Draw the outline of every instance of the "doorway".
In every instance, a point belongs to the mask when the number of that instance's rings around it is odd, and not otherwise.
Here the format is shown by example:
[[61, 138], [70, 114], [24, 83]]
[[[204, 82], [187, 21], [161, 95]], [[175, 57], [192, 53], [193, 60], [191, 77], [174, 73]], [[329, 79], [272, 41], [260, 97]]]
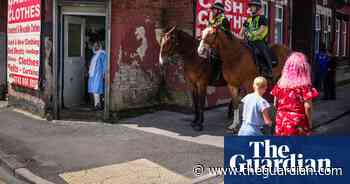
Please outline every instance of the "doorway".
[[[106, 45], [108, 41], [106, 38], [106, 19], [105, 8], [97, 7], [83, 7], [62, 7], [61, 17], [60, 15], [59, 37], [58, 41], [60, 45], [59, 68], [59, 76], [57, 81], [59, 97], [58, 95], [59, 117], [56, 119], [73, 120], [101, 120], [104, 116], [104, 110], [96, 111], [93, 107], [93, 99], [88, 92], [88, 83], [90, 62], [93, 56], [92, 46], [97, 42], [101, 43], [103, 49], [108, 54], [106, 50]], [[101, 99], [102, 103], [104, 99], [102, 95]]]

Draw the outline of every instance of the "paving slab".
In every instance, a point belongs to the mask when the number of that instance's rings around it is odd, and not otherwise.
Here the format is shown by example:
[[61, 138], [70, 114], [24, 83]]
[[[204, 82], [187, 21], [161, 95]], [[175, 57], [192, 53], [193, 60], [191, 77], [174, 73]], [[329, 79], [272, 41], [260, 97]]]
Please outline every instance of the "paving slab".
[[129, 184], [191, 184], [191, 179], [178, 174], [165, 168], [146, 159], [140, 159], [124, 163], [106, 166], [74, 172], [59, 174], [68, 184], [86, 184], [95, 183], [114, 184], [118, 183]]

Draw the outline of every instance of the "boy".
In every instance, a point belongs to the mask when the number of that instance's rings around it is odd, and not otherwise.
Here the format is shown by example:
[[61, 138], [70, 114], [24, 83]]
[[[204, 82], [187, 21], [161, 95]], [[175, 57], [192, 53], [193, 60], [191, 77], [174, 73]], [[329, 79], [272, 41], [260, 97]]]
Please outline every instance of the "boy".
[[253, 89], [254, 87], [254, 92], [247, 95], [242, 99], [243, 105], [243, 122], [238, 134], [240, 136], [259, 136], [263, 135], [261, 130], [264, 124], [271, 126], [272, 121], [269, 115], [269, 111], [270, 105], [262, 96], [263, 96], [267, 89], [267, 80], [263, 77], [258, 77], [254, 79]]

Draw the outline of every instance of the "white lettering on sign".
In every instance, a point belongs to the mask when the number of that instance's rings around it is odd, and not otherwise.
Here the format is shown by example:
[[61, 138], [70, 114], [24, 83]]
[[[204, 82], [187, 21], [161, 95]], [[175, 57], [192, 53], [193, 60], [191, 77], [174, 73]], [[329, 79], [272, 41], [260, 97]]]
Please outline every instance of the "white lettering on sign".
[[8, 72], [8, 81], [9, 83], [33, 89], [38, 89], [40, 58], [40, 49], [41, 41], [40, 43], [41, 25], [41, 0], [9, 0], [8, 5], [8, 44], [7, 42], [8, 58], [7, 66]]
[[[238, 33], [243, 25], [244, 21], [247, 19], [248, 13], [248, 0], [226, 0], [222, 2], [224, 3], [225, 15], [228, 19], [230, 23], [231, 29], [234, 33]], [[201, 32], [207, 27], [209, 18], [209, 9], [211, 5], [212, 4], [216, 2], [215, 0], [197, 0], [196, 13], [197, 20], [196, 23], [196, 37], [201, 37]]]

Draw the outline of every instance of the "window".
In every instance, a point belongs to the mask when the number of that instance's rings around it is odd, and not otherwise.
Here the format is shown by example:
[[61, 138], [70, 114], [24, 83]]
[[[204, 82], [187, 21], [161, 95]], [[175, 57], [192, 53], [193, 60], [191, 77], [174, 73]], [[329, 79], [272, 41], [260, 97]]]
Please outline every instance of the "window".
[[283, 30], [284, 32], [283, 25], [283, 6], [279, 5], [276, 5], [276, 10], [275, 8], [276, 13], [275, 22], [275, 43], [282, 44], [283, 42]]
[[323, 33], [322, 40], [325, 45], [326, 48], [329, 48], [330, 44], [331, 34], [330, 26], [331, 28], [330, 21], [330, 17], [324, 15], [323, 18], [322, 25], [323, 29], [322, 27]]
[[70, 23], [68, 26], [68, 57], [80, 57], [81, 55], [81, 30], [82, 28], [80, 24], [76, 24]]
[[343, 27], [342, 25], [343, 29], [342, 34], [343, 41], [342, 39], [343, 43], [343, 47], [342, 52], [343, 50], [342, 56], [346, 56], [347, 52], [346, 54], [347, 50], [347, 22], [343, 21]]
[[263, 0], [262, 3], [263, 1], [263, 6], [264, 10], [263, 8], [264, 12], [264, 16], [268, 19], [269, 13], [268, 14], [269, 10], [268, 4], [267, 0]]
[[339, 56], [340, 52], [340, 20], [337, 19], [336, 22], [336, 55]]
[[321, 22], [320, 15], [316, 15], [315, 20], [315, 52], [316, 54], [319, 50], [320, 44], [320, 36], [321, 26]]

